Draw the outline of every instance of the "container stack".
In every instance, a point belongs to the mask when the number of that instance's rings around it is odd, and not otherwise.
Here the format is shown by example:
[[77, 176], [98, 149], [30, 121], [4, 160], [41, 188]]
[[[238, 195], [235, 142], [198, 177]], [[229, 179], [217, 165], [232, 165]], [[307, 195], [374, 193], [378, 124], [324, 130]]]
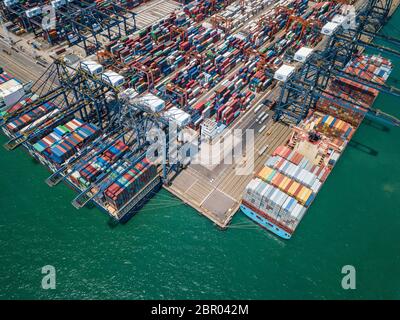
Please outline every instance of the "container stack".
[[20, 100], [14, 105], [8, 109], [7, 108], [7, 113], [11, 114], [20, 110], [26, 106], [27, 105], [37, 100], [38, 98], [39, 97], [35, 94], [34, 94], [29, 97], [24, 98]]
[[138, 35], [127, 37], [119, 41], [114, 41], [106, 45], [105, 50], [110, 53], [115, 61], [125, 70], [123, 75], [128, 79], [128, 85], [136, 89], [137, 93], [141, 93], [148, 89], [149, 83], [149, 76], [155, 84], [161, 77], [166, 76], [183, 65], [185, 61], [184, 57], [180, 51], [187, 49], [186, 46], [190, 47], [190, 43], [184, 43], [184, 37], [200, 31], [196, 28], [188, 29], [182, 32], [177, 29], [173, 20], [171, 23], [171, 19], [166, 19], [151, 27], [141, 30]]
[[[194, 24], [186, 17], [183, 21], [181, 15], [177, 15], [163, 21], [139, 32], [137, 36], [128, 37], [120, 41], [114, 41], [106, 46], [106, 51], [110, 52], [114, 60], [118, 62], [126, 70], [124, 76], [130, 78], [129, 82], [129, 86], [133, 87], [140, 93], [148, 89], [149, 81], [150, 76], [153, 82], [157, 83], [159, 79], [168, 75], [177, 70], [183, 66], [189, 52], [198, 54], [203, 52], [216, 43], [220, 38], [221, 32], [208, 27]], [[185, 28], [181, 25], [184, 24]]]
[[[160, 94], [167, 100], [178, 106], [183, 107], [182, 102], [182, 96], [184, 96], [189, 108], [192, 112], [192, 125], [197, 128], [202, 120], [212, 115], [216, 112], [215, 103], [221, 103], [213, 100], [220, 98], [219, 94], [215, 95], [203, 104], [199, 104], [198, 97], [206, 90], [212, 90], [243, 58], [242, 49], [237, 49], [245, 46], [243, 40], [234, 36], [230, 36], [219, 44], [214, 50], [209, 50], [204, 53], [205, 57], [205, 61], [201, 63], [195, 59], [192, 60], [172, 78], [170, 82], [157, 88], [158, 93]], [[234, 101], [235, 98], [229, 102], [233, 108], [231, 112], [235, 112], [241, 106], [241, 102], [249, 103], [254, 97], [251, 93], [245, 93], [243, 101]], [[238, 81], [237, 86], [233, 85], [232, 90], [237, 92], [239, 97], [239, 92], [247, 83], [249, 79], [240, 79], [250, 75], [246, 73], [236, 76]], [[225, 96], [222, 97], [225, 104], [233, 92], [227, 91]], [[234, 118], [234, 114], [229, 118], [221, 118], [221, 121], [227, 121], [229, 124]], [[245, 68], [246, 72], [251, 69]], [[235, 82], [232, 77], [231, 82]]]
[[125, 174], [121, 176], [104, 191], [104, 195], [107, 202], [109, 204], [114, 208], [118, 210], [124, 206], [132, 197], [143, 189], [151, 180], [155, 178], [157, 174], [157, 170], [155, 165], [150, 162], [146, 157]]
[[71, 181], [79, 187], [84, 189], [88, 187], [92, 183], [96, 180], [99, 175], [105, 172], [116, 171], [115, 169], [112, 169], [112, 165], [124, 155], [129, 149], [127, 145], [120, 140], [119, 140], [104, 151], [101, 155], [97, 156], [89, 162], [84, 164], [78, 171], [73, 172], [71, 176]]
[[[364, 86], [348, 79], [339, 77], [333, 81], [327, 89], [325, 94], [329, 98], [333, 96], [339, 97], [347, 101], [353, 102], [360, 107], [353, 106], [353, 110], [331, 102], [329, 99], [319, 99], [317, 106], [318, 110], [326, 114], [346, 122], [354, 127], [358, 127], [365, 115], [368, 109], [376, 99], [378, 91], [372, 88]], [[376, 55], [362, 55], [350, 61], [345, 68], [345, 72], [376, 83], [385, 83], [392, 71], [392, 63], [388, 60]], [[332, 91], [332, 96], [329, 95]]]
[[324, 183], [329, 173], [329, 169], [321, 165], [316, 165], [314, 164], [301, 154], [298, 152], [293, 150], [286, 146], [278, 146], [272, 154], [272, 156], [267, 160], [268, 161], [264, 164], [268, 166], [272, 165], [275, 169], [275, 167], [278, 163], [277, 161], [283, 159], [288, 161], [300, 168], [304, 169], [311, 173], [315, 175], [319, 181]]
[[[351, 74], [366, 80], [372, 82], [380, 84], [384, 84], [390, 75], [392, 69], [392, 65], [390, 61], [378, 56], [363, 55], [350, 61], [345, 70], [346, 73]], [[378, 95], [379, 91], [375, 89], [358, 83], [345, 78], [339, 78], [337, 82], [344, 84], [348, 87], [348, 90], [354, 90], [364, 95], [362, 101], [368, 106], [373, 102], [377, 95]]]
[[80, 122], [75, 119], [66, 124], [55, 128], [51, 137], [56, 141], [51, 144], [51, 139], [43, 142], [36, 145], [39, 149], [45, 147], [47, 143], [52, 145], [41, 151], [43, 154], [52, 161], [57, 164], [62, 164], [69, 158], [76, 153], [79, 148], [85, 143], [93, 139], [98, 134], [99, 130], [95, 125], [89, 123], [78, 126]]
[[298, 152], [293, 150], [286, 146], [279, 146], [273, 153], [273, 155], [265, 162], [264, 166], [247, 186], [243, 199], [244, 205], [249, 206], [255, 211], [260, 213], [275, 224], [294, 230], [297, 225], [312, 202], [330, 172], [328, 168], [314, 164], [303, 155]]
[[276, 170], [272, 169], [269, 167], [265, 167], [258, 173], [257, 177], [285, 193], [293, 197], [300, 203], [307, 208], [310, 205], [315, 195], [311, 189], [300, 183], [292, 179], [285, 175], [280, 173]]
[[221, 11], [226, 5], [226, 0], [217, 0], [213, 1], [207, 0], [195, 0], [186, 5], [183, 9], [186, 15], [193, 19], [196, 22], [200, 22], [204, 20], [208, 16], [212, 15], [216, 12]]
[[318, 128], [318, 130], [326, 135], [333, 136], [337, 136], [341, 137], [345, 140], [349, 140], [349, 139], [352, 135], [354, 132], [354, 128], [348, 123], [344, 121], [330, 115], [326, 115], [324, 116], [319, 118], [316, 122], [316, 124]]
[[[320, 99], [317, 104], [317, 110], [321, 111], [322, 113], [331, 115], [348, 123], [356, 127], [360, 124], [364, 116], [362, 112], [352, 111], [346, 108], [340, 107], [342, 106], [332, 104], [329, 100], [324, 99]], [[358, 99], [357, 103], [362, 103], [362, 101]], [[341, 92], [337, 91], [333, 94], [338, 95], [337, 92]], [[351, 99], [346, 99], [347, 101], [351, 101]], [[339, 94], [342, 95], [344, 94]]]
[[311, 188], [314, 193], [318, 192], [324, 180], [328, 171], [322, 166], [314, 165], [308, 161], [303, 162], [298, 164], [293, 163], [285, 159], [278, 156], [272, 156], [266, 161], [265, 166], [274, 170], [288, 177], [309, 188]]
[[[84, 124], [84, 122], [78, 119], [74, 119], [64, 124], [66, 125], [56, 127], [51, 133], [38, 141], [33, 145], [34, 149], [38, 152], [41, 153], [48, 148], [52, 146], [57, 142], [61, 140], [63, 135], [67, 133], [75, 133], [76, 130]], [[85, 141], [81, 140], [83, 141], [81, 142], [87, 142]]]
[[258, 178], [255, 178], [250, 181], [245, 190], [243, 198], [243, 203], [256, 210], [269, 220], [280, 226], [283, 224], [284, 227], [294, 229], [304, 215], [307, 209], [294, 198], [270, 184], [269, 184]]
[[25, 127], [31, 123], [35, 120], [48, 114], [57, 107], [51, 102], [47, 102], [24, 114], [19, 116], [7, 124], [7, 128], [10, 132], [15, 133], [21, 129]]

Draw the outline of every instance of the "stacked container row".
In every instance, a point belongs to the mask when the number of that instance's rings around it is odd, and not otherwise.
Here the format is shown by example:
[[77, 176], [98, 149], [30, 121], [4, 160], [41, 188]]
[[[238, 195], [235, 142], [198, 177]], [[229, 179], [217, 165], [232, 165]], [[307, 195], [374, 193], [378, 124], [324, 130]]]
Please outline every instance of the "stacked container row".
[[116, 209], [119, 209], [125, 205], [132, 197], [146, 186], [152, 179], [156, 177], [157, 173], [156, 166], [150, 162], [146, 157], [138, 163], [130, 170], [122, 176], [121, 176], [104, 191], [105, 200]]

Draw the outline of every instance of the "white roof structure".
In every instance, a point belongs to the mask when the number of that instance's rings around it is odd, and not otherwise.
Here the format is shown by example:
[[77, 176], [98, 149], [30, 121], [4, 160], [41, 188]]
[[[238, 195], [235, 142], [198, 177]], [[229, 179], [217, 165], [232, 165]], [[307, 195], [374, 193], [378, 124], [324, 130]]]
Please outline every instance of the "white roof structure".
[[25, 93], [23, 85], [16, 80], [12, 79], [2, 84], [0, 84], [0, 104], [4, 104], [6, 107], [10, 107], [16, 103], [22, 98]]
[[103, 80], [111, 84], [112, 85], [117, 87], [123, 85], [125, 81], [125, 78], [117, 73], [113, 71], [110, 70], [105, 72], [101, 76]]
[[348, 19], [348, 17], [341, 15], [337, 14], [339, 15], [335, 15], [332, 20], [333, 23], [337, 23], [337, 24], [341, 25], [347, 21]]
[[13, 5], [18, 3], [20, 1], [16, 0], [4, 0], [4, 5], [7, 7], [9, 7]]
[[169, 119], [167, 120], [174, 120], [177, 124], [177, 125], [181, 127], [185, 126], [190, 123], [191, 118], [190, 114], [189, 114], [182, 110], [177, 108], [178, 107], [172, 107], [167, 111], [164, 113], [165, 117]]
[[294, 58], [294, 60], [300, 62], [304, 62], [309, 58], [313, 51], [313, 49], [311, 48], [306, 47], [302, 47], [295, 53]]
[[87, 61], [83, 61], [80, 63], [81, 69], [82, 69], [92, 74], [96, 75], [102, 73], [104, 69], [102, 65], [94, 61], [90, 60], [85, 60]]
[[66, 0], [53, 0], [55, 1], [51, 1], [51, 4], [53, 8], [57, 9], [65, 5], [66, 5]]
[[16, 80], [15, 79], [11, 79], [11, 80], [5, 82], [1, 84], [0, 85], [0, 97], [4, 97], [23, 88], [23, 85]]
[[321, 31], [322, 34], [330, 36], [336, 32], [339, 26], [340, 25], [334, 22], [328, 22], [328, 23], [324, 25]]
[[40, 15], [42, 12], [41, 8], [39, 7], [36, 7], [29, 9], [25, 12], [27, 17], [32, 18], [32, 17]]
[[159, 98], [153, 94], [149, 93], [140, 98], [141, 102], [142, 102], [154, 112], [158, 112], [162, 111], [165, 107], [165, 101]]
[[286, 81], [288, 80], [293, 73], [295, 69], [293, 66], [287, 65], [283, 65], [275, 72], [274, 77], [274, 79], [285, 82]]

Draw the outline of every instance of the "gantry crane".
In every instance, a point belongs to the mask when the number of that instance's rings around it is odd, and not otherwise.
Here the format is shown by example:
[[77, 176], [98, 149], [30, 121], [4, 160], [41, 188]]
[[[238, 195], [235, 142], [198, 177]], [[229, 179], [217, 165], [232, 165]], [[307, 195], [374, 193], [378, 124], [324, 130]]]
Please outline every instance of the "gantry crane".
[[[52, 24], [47, 25], [43, 24], [43, 15], [42, 10], [49, 11], [48, 3], [45, 1], [36, 1], [36, 7], [30, 7], [22, 1], [17, 0], [6, 5], [2, 0], [0, 9], [3, 14], [8, 20], [13, 21], [17, 19], [20, 23], [21, 27], [27, 31], [31, 31], [37, 36], [44, 35], [51, 45], [66, 40], [70, 46], [76, 45], [84, 49], [86, 54], [89, 55], [102, 47], [100, 36], [104, 37], [110, 41], [131, 34], [136, 31], [136, 14], [111, 1], [100, 6], [95, 2], [91, 3], [84, 1], [65, 1], [54, 8], [55, 19]], [[33, 8], [38, 9], [27, 16], [26, 11]]]
[[[364, 47], [372, 47], [384, 52], [400, 56], [400, 51], [393, 49], [389, 50], [383, 46], [370, 43], [362, 39], [364, 35], [386, 39], [378, 34], [381, 27], [387, 20], [392, 4], [391, 0], [369, 0], [367, 4], [363, 4], [357, 13], [358, 23], [356, 29], [345, 28], [338, 26], [336, 32], [329, 36], [324, 49], [313, 53], [309, 59], [300, 66], [293, 76], [283, 83], [275, 112], [275, 120], [284, 118], [292, 122], [298, 123], [307, 116], [309, 110], [315, 108], [320, 99], [324, 99], [351, 111], [365, 115], [391, 125], [400, 126], [399, 120], [378, 110], [370, 108], [365, 108], [365, 104], [355, 101], [348, 100], [333, 92], [327, 90], [328, 85], [333, 77], [343, 78], [376, 90], [400, 97], [400, 90], [381, 83], [375, 83], [351, 74], [346, 73], [343, 69]], [[400, 41], [392, 38], [390, 40], [400, 46]]]
[[[23, 133], [19, 132], [14, 133], [12, 138], [5, 145], [6, 149], [11, 150], [23, 144], [29, 149], [37, 141], [53, 130], [57, 126], [66, 122], [71, 119], [79, 113], [82, 120], [97, 124], [101, 130], [101, 137], [81, 149], [55, 172], [46, 182], [50, 185], [55, 185], [66, 178], [73, 169], [79, 168], [81, 159], [85, 158], [89, 154], [93, 157], [103, 150], [105, 145], [110, 145], [120, 138], [129, 137], [130, 152], [120, 161], [126, 161], [128, 166], [132, 167], [139, 155], [143, 153], [149, 145], [148, 134], [153, 128], [157, 128], [164, 132], [169, 128], [171, 119], [167, 118], [164, 114], [152, 111], [146, 103], [140, 98], [133, 99], [123, 94], [126, 87], [117, 87], [100, 76], [92, 74], [79, 67], [67, 66], [63, 60], [57, 58], [37, 82], [33, 88], [39, 95], [38, 99], [5, 116], [2, 121], [1, 126], [5, 126], [10, 122], [42, 105], [47, 102], [53, 102], [58, 108], [58, 112], [54, 114], [50, 113], [46, 114], [41, 122], [25, 127]], [[74, 204], [79, 208], [98, 195], [98, 192], [93, 195], [92, 188], [88, 188], [76, 198]], [[163, 174], [163, 180], [167, 184], [170, 171], [179, 171], [181, 167], [179, 161], [173, 164], [162, 160]], [[170, 147], [169, 142], [171, 136], [167, 134], [166, 142], [162, 147], [166, 150], [162, 153], [165, 157]], [[105, 184], [99, 179], [95, 181], [103, 189]], [[107, 175], [101, 177], [106, 179]]]

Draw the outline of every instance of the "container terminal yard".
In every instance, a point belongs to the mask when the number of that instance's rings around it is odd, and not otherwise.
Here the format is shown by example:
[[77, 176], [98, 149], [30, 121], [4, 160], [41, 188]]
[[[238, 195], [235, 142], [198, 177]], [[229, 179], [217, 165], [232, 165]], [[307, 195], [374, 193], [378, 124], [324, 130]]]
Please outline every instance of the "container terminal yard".
[[[38, 1], [5, 0], [0, 4], [3, 26], [0, 39], [2, 67], [0, 81], [1, 127], [9, 139], [4, 148], [11, 150], [21, 146], [51, 171], [46, 183], [52, 187], [64, 181], [79, 193], [71, 203], [78, 209], [92, 202], [115, 220], [125, 222], [140, 209], [147, 200], [163, 187], [221, 227], [226, 228], [239, 209], [258, 224], [284, 239], [290, 238], [364, 118], [395, 126], [400, 126], [400, 120], [371, 107], [380, 91], [399, 97], [400, 90], [386, 84], [392, 69], [390, 55], [400, 56], [400, 40], [377, 34], [398, 6], [399, 1], [310, 1], [306, 0], [206, 1]], [[246, 151], [231, 161], [214, 162], [203, 156], [215, 148], [217, 158], [231, 153], [235, 143], [231, 133], [241, 129]], [[41, 23], [44, 4], [53, 7], [56, 13], [55, 25], [48, 26]], [[254, 135], [254, 152], [248, 152], [246, 136], [249, 128]], [[155, 129], [167, 134], [161, 141], [148, 136]], [[149, 158], [147, 152], [156, 145], [157, 162]], [[166, 155], [180, 152], [186, 155], [172, 162]], [[187, 148], [201, 142], [198, 152], [188, 154]], [[371, 44], [374, 37], [392, 46]], [[379, 51], [379, 55], [365, 54], [364, 49]], [[174, 136], [167, 133], [172, 127], [177, 130]], [[239, 174], [248, 165], [251, 169]]]

